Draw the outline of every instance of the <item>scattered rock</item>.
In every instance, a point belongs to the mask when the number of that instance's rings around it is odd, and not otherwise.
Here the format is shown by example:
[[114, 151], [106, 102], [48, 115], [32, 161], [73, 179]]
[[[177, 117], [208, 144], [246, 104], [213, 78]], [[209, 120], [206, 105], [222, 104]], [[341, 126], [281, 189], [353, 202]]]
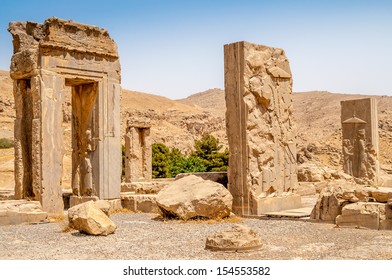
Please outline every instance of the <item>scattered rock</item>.
[[94, 201], [90, 201], [77, 205], [69, 209], [68, 212], [69, 226], [81, 232], [86, 233], [92, 235], [103, 235], [105, 236], [112, 233], [116, 230], [116, 226], [101, 209], [99, 209]]
[[392, 211], [389, 206], [384, 203], [374, 202], [359, 202], [349, 204], [343, 207], [341, 215], [337, 216], [336, 221], [336, 225], [340, 227], [351, 227], [360, 228], [377, 229], [375, 230], [384, 229], [392, 229]]
[[159, 192], [156, 198], [156, 202], [164, 217], [177, 217], [184, 220], [200, 217], [212, 219], [217, 219], [224, 218], [230, 215], [233, 200], [232, 196], [228, 190], [218, 183], [206, 180], [193, 175], [190, 175], [175, 181]]
[[371, 188], [352, 184], [343, 185], [345, 184], [340, 184], [338, 185], [330, 185], [321, 191], [319, 197], [315, 206], [311, 214], [311, 218], [314, 219], [328, 221], [335, 221], [336, 217], [341, 214], [342, 209], [346, 204], [358, 202], [366, 202], [370, 200], [371, 196]]
[[247, 226], [241, 225], [236, 225], [232, 227], [232, 228], [217, 232], [207, 237], [206, 244], [205, 248], [210, 250], [227, 251], [239, 251], [257, 249], [262, 246], [262, 242], [255, 231]]

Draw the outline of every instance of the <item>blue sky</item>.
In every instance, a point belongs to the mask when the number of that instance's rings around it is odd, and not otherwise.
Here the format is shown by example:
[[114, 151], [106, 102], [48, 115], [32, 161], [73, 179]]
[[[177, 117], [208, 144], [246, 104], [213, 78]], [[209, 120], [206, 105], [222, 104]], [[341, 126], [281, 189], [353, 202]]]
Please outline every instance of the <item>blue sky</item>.
[[294, 91], [325, 90], [342, 93], [357, 93], [383, 95], [392, 95], [391, 69], [392, 61], [392, 1], [286, 1], [240, 0], [236, 1], [178, 0], [159, 0], [65, 1], [20, 1], [2, 1], [0, 13], [0, 69], [8, 70], [12, 51], [12, 37], [7, 31], [8, 21], [33, 21], [41, 23], [47, 18], [54, 16], [106, 28], [111, 36], [118, 44], [122, 69], [122, 86], [128, 89], [157, 94], [176, 99], [211, 88], [223, 88], [224, 79], [223, 60], [223, 44], [245, 40], [250, 42], [283, 48], [288, 56], [293, 74]]

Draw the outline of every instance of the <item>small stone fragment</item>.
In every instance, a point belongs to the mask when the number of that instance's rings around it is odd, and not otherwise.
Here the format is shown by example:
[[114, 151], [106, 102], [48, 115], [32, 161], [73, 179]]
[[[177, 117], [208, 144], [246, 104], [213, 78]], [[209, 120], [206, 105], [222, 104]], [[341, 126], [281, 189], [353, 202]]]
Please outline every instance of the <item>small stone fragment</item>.
[[212, 234], [207, 237], [206, 244], [205, 248], [210, 250], [217, 251], [238, 251], [251, 250], [258, 249], [262, 247], [262, 242], [255, 231], [247, 226], [241, 225], [236, 225], [231, 228]]

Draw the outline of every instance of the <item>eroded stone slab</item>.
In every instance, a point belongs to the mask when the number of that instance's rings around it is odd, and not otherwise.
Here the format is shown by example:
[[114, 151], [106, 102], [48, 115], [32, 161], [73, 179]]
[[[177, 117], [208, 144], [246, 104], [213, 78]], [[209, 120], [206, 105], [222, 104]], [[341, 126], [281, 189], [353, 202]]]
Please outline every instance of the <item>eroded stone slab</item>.
[[384, 203], [372, 202], [360, 202], [356, 203], [352, 203], [347, 205], [342, 208], [342, 214], [336, 217], [336, 225], [340, 227], [351, 227], [360, 228], [377, 229], [375, 230], [384, 229], [392, 229], [391, 224], [392, 226], [392, 211], [390, 207]]
[[48, 214], [42, 210], [41, 204], [37, 201], [15, 200], [6, 200], [4, 201], [0, 201], [0, 225], [14, 225], [24, 223], [36, 223], [43, 222], [47, 220]]

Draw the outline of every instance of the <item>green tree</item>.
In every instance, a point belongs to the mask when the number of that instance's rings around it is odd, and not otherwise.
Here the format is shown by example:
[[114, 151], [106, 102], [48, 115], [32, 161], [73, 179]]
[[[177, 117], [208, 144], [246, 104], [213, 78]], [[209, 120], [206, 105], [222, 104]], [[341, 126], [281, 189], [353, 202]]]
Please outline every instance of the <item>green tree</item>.
[[220, 152], [223, 146], [220, 144], [218, 139], [213, 136], [209, 134], [205, 134], [200, 140], [195, 140], [195, 144], [194, 146], [195, 150], [192, 154], [192, 156], [202, 159], [205, 166], [207, 172], [216, 171], [223, 171], [227, 170], [229, 154], [226, 148], [224, 152]]
[[168, 167], [170, 159], [170, 151], [168, 147], [162, 143], [155, 143], [153, 144], [152, 145], [152, 174], [153, 178], [164, 178], [168, 177]]
[[170, 151], [169, 160], [167, 168], [168, 177], [174, 177], [178, 174], [183, 172], [183, 167], [186, 161], [186, 158], [181, 152], [178, 148], [172, 148]]

